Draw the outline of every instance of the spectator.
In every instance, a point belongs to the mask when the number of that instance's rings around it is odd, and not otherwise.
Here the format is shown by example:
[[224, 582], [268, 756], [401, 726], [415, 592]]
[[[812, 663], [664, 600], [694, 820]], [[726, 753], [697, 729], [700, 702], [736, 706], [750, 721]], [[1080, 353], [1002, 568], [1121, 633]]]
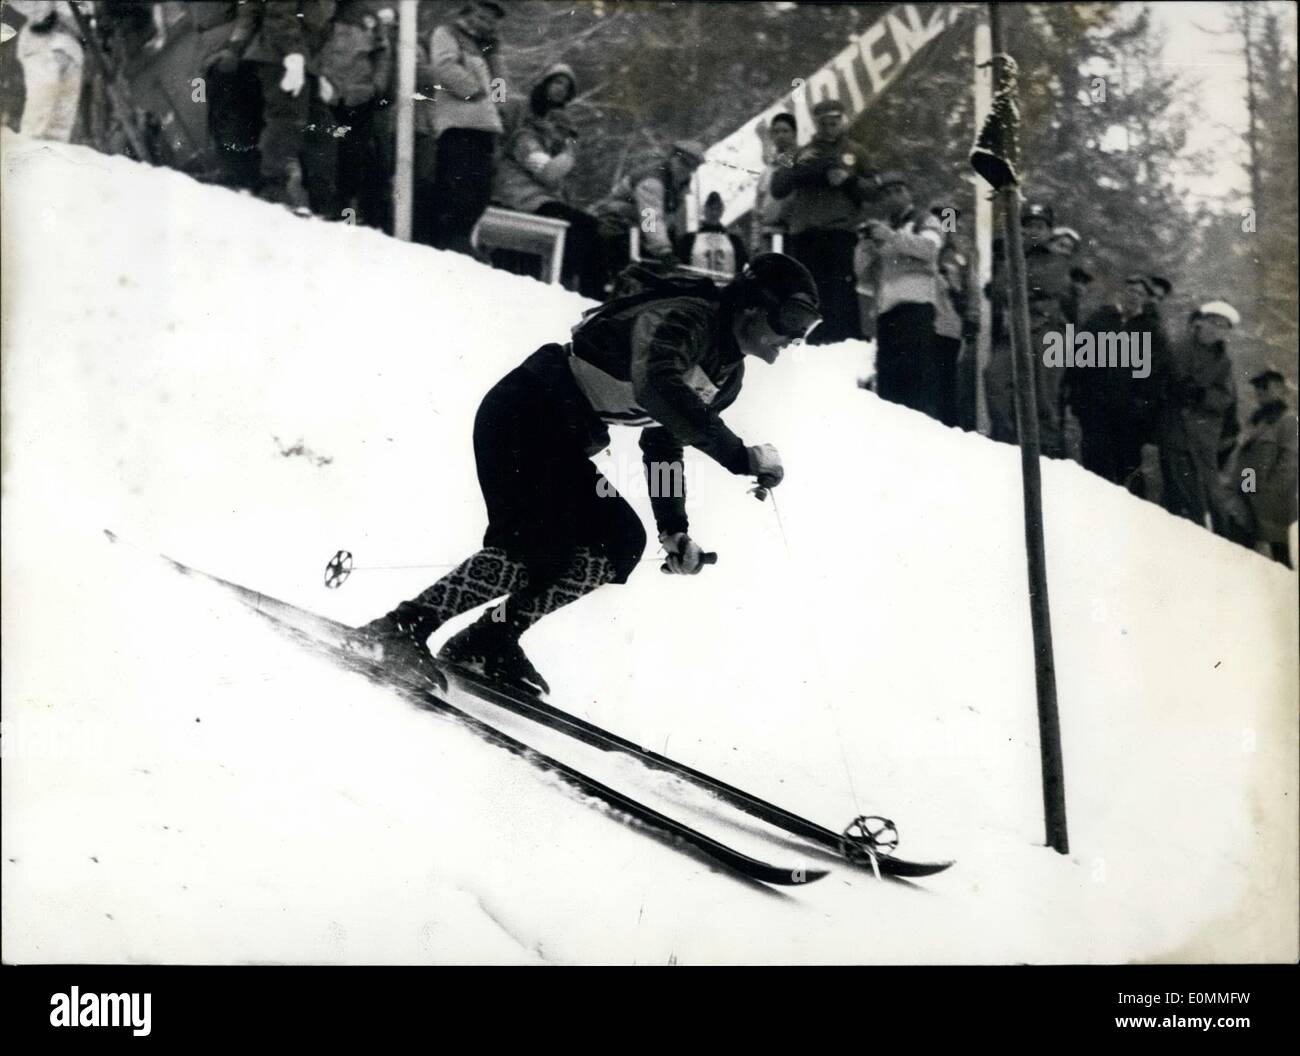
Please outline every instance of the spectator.
[[811, 141], [796, 152], [792, 165], [773, 170], [771, 192], [775, 200], [789, 199], [785, 215], [789, 233], [784, 251], [798, 260], [815, 276], [825, 320], [810, 340], [822, 344], [861, 336], [858, 304], [855, 289], [855, 246], [865, 204], [875, 196], [878, 186], [864, 150], [846, 137], [843, 104], [831, 98], [818, 102], [813, 108], [816, 130]]
[[944, 238], [938, 216], [915, 207], [907, 178], [900, 173], [892, 172], [879, 176], [879, 189], [890, 221], [870, 220], [864, 228], [875, 258], [877, 324], [876, 389], [879, 396], [938, 418], [940, 385], [935, 358], [935, 329], [938, 283], [937, 260]]
[[[937, 389], [936, 403], [938, 419], [946, 425], [974, 429], [973, 362], [961, 363], [963, 341], [973, 341], [978, 332], [978, 307], [969, 293], [975, 288], [975, 273], [969, 259], [957, 243], [953, 234], [944, 229], [943, 219], [959, 217], [959, 213], [953, 206], [937, 205], [929, 210], [939, 223], [942, 242], [937, 261], [934, 359]], [[962, 407], [963, 401], [959, 378], [969, 376], [967, 407]]]
[[333, 130], [337, 144], [337, 191], [340, 208], [355, 208], [355, 222], [391, 231], [391, 174], [385, 162], [388, 154], [381, 137], [386, 129], [381, 117], [388, 105], [388, 96], [394, 73], [394, 57], [381, 19], [370, 0], [340, 0], [331, 33], [320, 57], [321, 75], [334, 87]]
[[1081, 255], [1082, 239], [1075, 229], [1064, 226], [1059, 226], [1052, 229], [1049, 247], [1053, 252], [1066, 259], [1070, 265], [1068, 275], [1073, 290], [1078, 318], [1085, 318], [1083, 307], [1088, 290], [1095, 277], [1093, 265], [1084, 260]]
[[771, 250], [772, 235], [777, 232], [784, 234], [786, 229], [785, 211], [788, 200], [778, 201], [772, 196], [771, 181], [777, 169], [790, 167], [797, 145], [797, 122], [792, 114], [783, 112], [774, 116], [769, 124], [764, 142], [765, 156], [770, 158], [761, 175], [755, 190], [752, 248], [755, 254]]
[[640, 231], [640, 253], [642, 257], [667, 263], [676, 262], [674, 242], [685, 230], [685, 196], [695, 172], [704, 161], [704, 147], [694, 139], [674, 142], [667, 160], [645, 162], [637, 165], [619, 181], [613, 192], [592, 209], [600, 224], [600, 233], [605, 249], [607, 275], [617, 275], [627, 263], [629, 233], [634, 227]]
[[720, 194], [714, 190], [706, 198], [703, 208], [703, 219], [697, 232], [680, 237], [677, 246], [677, 256], [684, 263], [698, 269], [710, 272], [713, 278], [728, 281], [738, 276], [748, 262], [748, 255], [743, 241], [736, 235], [728, 233], [722, 222], [724, 204]]
[[1286, 377], [1275, 367], [1270, 365], [1251, 379], [1257, 405], [1229, 462], [1226, 478], [1231, 537], [1255, 549], [1264, 548], [1272, 558], [1290, 567], [1289, 530], [1297, 518], [1297, 419], [1295, 411], [1288, 405]]
[[504, 127], [495, 100], [502, 73], [498, 52], [498, 27], [506, 8], [492, 0], [474, 0], [463, 5], [453, 22], [437, 26], [432, 35], [429, 52], [435, 102], [433, 109], [437, 146], [433, 191], [434, 241], [437, 247], [476, 256], [469, 238], [491, 199], [495, 151]]
[[66, 0], [11, 0], [10, 6], [27, 20], [18, 34], [17, 55], [23, 71], [26, 95], [20, 127], [21, 133], [32, 137], [65, 142], [70, 141], [77, 117], [82, 85], [84, 56], [78, 26]]
[[226, 2], [189, 5], [187, 10], [201, 41], [202, 52], [201, 67], [207, 75], [207, 124], [215, 155], [215, 166], [210, 177], [225, 186], [253, 191], [258, 188], [259, 159], [257, 149], [261, 123], [261, 88], [254, 64], [242, 59], [256, 25], [249, 17], [240, 17], [240, 9], [249, 7], [247, 0]]
[[1095, 335], [1108, 334], [1150, 335], [1150, 373], [1144, 378], [1135, 377], [1129, 367], [1074, 366], [1067, 369], [1064, 398], [1079, 421], [1082, 466], [1117, 485], [1127, 486], [1142, 465], [1142, 445], [1155, 443], [1156, 416], [1167, 386], [1169, 353], [1164, 331], [1152, 300], [1153, 291], [1147, 276], [1133, 274], [1127, 278], [1115, 302], [1101, 307], [1087, 319], [1082, 329]]
[[978, 430], [978, 392], [981, 382], [978, 369], [978, 343], [980, 331], [981, 298], [979, 294], [978, 273], [973, 253], [967, 243], [955, 244], [950, 238], [940, 255], [940, 273], [960, 320], [962, 344], [958, 357], [955, 383], [957, 424], [963, 430], [974, 431]]
[[1236, 395], [1226, 338], [1240, 319], [1238, 311], [1224, 301], [1206, 303], [1190, 315], [1188, 335], [1173, 351], [1167, 396], [1161, 409], [1158, 431], [1165, 509], [1203, 525], [1208, 515], [1213, 523], [1222, 523], [1224, 500], [1219, 484], [1220, 448], [1225, 440], [1236, 440]]
[[[1069, 261], [1048, 247], [1054, 216], [1049, 204], [1025, 203], [1021, 215], [1029, 309], [1031, 359], [1033, 364], [1035, 400], [1038, 414], [1040, 449], [1045, 456], [1060, 457], [1064, 452], [1060, 410], [1060, 389], [1063, 378], [1063, 368], [1046, 367], [1041, 360], [1045, 334], [1061, 330], [1066, 322], [1077, 323], [1078, 291], [1070, 276]], [[994, 312], [994, 340], [984, 378], [993, 439], [1014, 443], [1017, 439], [1012, 384], [1012, 349], [1006, 260], [995, 252], [993, 280], [988, 291]]]
[[1052, 229], [1049, 247], [1053, 252], [1072, 260], [1077, 254], [1081, 245], [1081, 238], [1076, 230], [1065, 226], [1059, 226]]
[[335, 0], [269, 0], [261, 5], [245, 4], [239, 10], [240, 23], [231, 39], [249, 41], [244, 57], [254, 65], [261, 88], [263, 127], [259, 142], [260, 156], [259, 195], [269, 201], [283, 203], [301, 211], [308, 205], [318, 216], [338, 216], [336, 184], [337, 146], [332, 134], [333, 122], [329, 106], [336, 94], [331, 82], [319, 76], [318, 58], [330, 35], [336, 8]]
[[526, 111], [508, 132], [494, 182], [494, 199], [506, 208], [568, 221], [562, 270], [563, 282], [584, 296], [601, 299], [605, 282], [596, 217], [571, 205], [564, 185], [576, 162], [577, 131], [565, 119], [565, 108], [577, 93], [576, 75], [568, 65], [558, 64], [547, 69], [529, 93]]

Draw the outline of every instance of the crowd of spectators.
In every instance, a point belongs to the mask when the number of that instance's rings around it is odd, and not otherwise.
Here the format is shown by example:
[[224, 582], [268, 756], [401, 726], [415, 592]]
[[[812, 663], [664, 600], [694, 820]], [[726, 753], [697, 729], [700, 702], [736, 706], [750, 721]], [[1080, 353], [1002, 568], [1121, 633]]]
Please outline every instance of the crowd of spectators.
[[[992, 438], [1017, 441], [1006, 260], [995, 243], [991, 281], [982, 292], [991, 305], [991, 348], [982, 377], [975, 367], [981, 293], [957, 207], [945, 201], [920, 201], [907, 171], [879, 171], [848, 134], [844, 106], [831, 98], [813, 106], [811, 137], [801, 147], [795, 115], [780, 112], [759, 131], [767, 154], [745, 238], [723, 224], [725, 203], [715, 191], [704, 200], [696, 229], [688, 227], [688, 197], [706, 148], [689, 139], [629, 165], [607, 196], [582, 209], [567, 189], [583, 154], [570, 108], [580, 89], [570, 65], [552, 64], [523, 92], [509, 92], [498, 38], [509, 8], [493, 0], [469, 0], [417, 41], [413, 239], [513, 268], [518, 260], [487, 257], [472, 235], [489, 205], [566, 222], [561, 280], [587, 297], [602, 299], [632, 256], [728, 279], [742, 270], [751, 254], [778, 247], [805, 265], [817, 282], [824, 320], [809, 338], [815, 344], [865, 337], [876, 341], [874, 388], [880, 396], [961, 428], [976, 429], [977, 387], [982, 386]], [[1113, 283], [1088, 263], [1079, 231], [1057, 224], [1051, 204], [1030, 200], [1021, 215], [1034, 372], [1032, 397], [1043, 455], [1076, 458], [1088, 470], [1236, 541], [1286, 559], [1287, 528], [1296, 518], [1296, 427], [1286, 377], [1272, 366], [1252, 379], [1258, 406], [1240, 430], [1229, 344], [1240, 314], [1222, 299], [1205, 301], [1174, 336], [1162, 311], [1173, 285], [1163, 276], [1136, 271]], [[392, 0], [213, 0], [190, 3], [80, 3], [98, 38], [91, 49], [69, 0], [14, 0], [10, 7], [25, 19], [16, 44], [25, 86], [20, 130], [29, 135], [68, 141], [78, 122], [87, 60], [101, 54], [118, 72], [182, 39], [189, 41], [192, 70], [205, 84], [207, 148], [193, 174], [326, 219], [348, 219], [392, 232], [397, 28]], [[1054, 362], [1041, 351], [1054, 334], [1127, 334], [1151, 352], [1145, 370]], [[145, 114], [156, 133], [177, 115]]]

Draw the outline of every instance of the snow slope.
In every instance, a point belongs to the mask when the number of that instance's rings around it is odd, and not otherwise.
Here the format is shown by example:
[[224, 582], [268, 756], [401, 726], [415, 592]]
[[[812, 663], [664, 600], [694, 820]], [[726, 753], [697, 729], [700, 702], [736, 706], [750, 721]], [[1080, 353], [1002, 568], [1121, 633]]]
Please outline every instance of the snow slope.
[[[721, 562], [694, 580], [658, 575], [652, 555], [626, 588], [604, 590], [542, 623], [526, 640], [562, 706], [838, 828], [860, 811], [896, 818], [908, 857], [959, 859], [950, 872], [908, 889], [840, 868], [818, 884], [781, 893], [751, 886], [618, 821], [508, 754], [287, 642], [220, 593], [176, 576], [145, 555], [155, 549], [350, 623], [376, 616], [476, 549], [484, 521], [469, 448], [472, 415], [485, 389], [539, 343], [564, 336], [583, 303], [574, 295], [361, 229], [302, 220], [255, 200], [81, 149], [5, 136], [3, 141], [4, 539], [3, 941], [8, 961], [427, 962], [1017, 962], [1295, 959], [1297, 923], [1296, 576], [1061, 462], [1044, 463], [1048, 548], [1072, 840], [1069, 857], [1044, 849], [1016, 450], [951, 430], [855, 388], [866, 345], [791, 352], [773, 369], [754, 362], [730, 423], [749, 442], [776, 442], [789, 469], [773, 507], [706, 460], [690, 466], [692, 532]], [[781, 863], [819, 861], [795, 842], [775, 842], [680, 786], [513, 720], [510, 730], [732, 843]], [[633, 433], [626, 430], [601, 463], [650, 523]], [[359, 568], [340, 591], [325, 590], [321, 570], [337, 548], [352, 550]], [[110, 546], [106, 526], [138, 545]]]

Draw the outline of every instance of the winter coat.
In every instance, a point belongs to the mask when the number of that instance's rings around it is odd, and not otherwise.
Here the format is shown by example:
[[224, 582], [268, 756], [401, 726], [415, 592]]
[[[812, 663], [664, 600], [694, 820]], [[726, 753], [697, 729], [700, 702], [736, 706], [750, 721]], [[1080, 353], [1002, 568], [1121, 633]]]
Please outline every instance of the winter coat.
[[[1070, 277], [1071, 265], [1069, 260], [1044, 246], [1037, 246], [1025, 250], [1024, 256], [1031, 331], [1038, 335], [1049, 329], [1059, 329], [1067, 322], [1078, 324], [1079, 292]], [[1009, 275], [1005, 255], [995, 252], [992, 279], [989, 291], [994, 317], [994, 336], [1009, 335]]]
[[1113, 333], [1137, 334], [1150, 333], [1150, 372], [1146, 378], [1135, 378], [1130, 368], [1077, 366], [1066, 369], [1066, 401], [1085, 427], [1105, 430], [1110, 422], [1117, 428], [1136, 428], [1146, 442], [1154, 442], [1157, 417], [1168, 402], [1172, 367], [1167, 339], [1159, 315], [1149, 305], [1136, 315], [1127, 319], [1116, 305], [1105, 305], [1089, 316], [1080, 329], [1094, 334]]
[[[1297, 415], [1283, 401], [1277, 401], [1259, 407], [1251, 417], [1228, 464], [1226, 482], [1233, 497], [1234, 518], [1244, 525], [1256, 541], [1286, 543], [1290, 525], [1297, 520]], [[1243, 470], [1254, 471], [1254, 491], [1243, 490]]]
[[[563, 120], [564, 107], [553, 107], [538, 115], [539, 103], [535, 106], [531, 101], [516, 100], [510, 109], [520, 111], [517, 119], [503, 114], [506, 131], [493, 185], [493, 200], [510, 209], [532, 213], [551, 202], [568, 203], [563, 183], [571, 171], [575, 160], [573, 152], [566, 149], [571, 141], [572, 131]], [[538, 90], [552, 77], [565, 74], [576, 87], [576, 78], [571, 68], [564, 64], [556, 64], [545, 72], [534, 87], [530, 100], [538, 95]]]
[[754, 216], [754, 226], [755, 236], [752, 243], [756, 253], [766, 249], [764, 233], [774, 230], [786, 231], [786, 214], [790, 201], [789, 197], [783, 200], [777, 200], [773, 195], [771, 186], [775, 171], [789, 166], [793, 158], [786, 157], [775, 160], [766, 166], [761, 174], [755, 189]]
[[1180, 344], [1172, 348], [1167, 396], [1157, 417], [1157, 441], [1162, 453], [1162, 464], [1167, 467], [1182, 462], [1193, 464], [1204, 495], [1204, 503], [1216, 519], [1222, 517], [1226, 493], [1220, 483], [1221, 453], [1233, 443], [1237, 430], [1236, 394], [1231, 365], [1225, 346], [1220, 342], [1210, 346], [1201, 345], [1190, 332]]
[[[777, 200], [789, 200], [785, 208], [785, 221], [790, 234], [795, 235], [812, 230], [855, 230], [862, 218], [864, 205], [876, 196], [875, 170], [869, 165], [865, 150], [843, 135], [831, 142], [814, 139], [796, 151], [790, 167], [780, 166], [773, 171], [771, 185], [772, 196]], [[849, 177], [836, 187], [828, 180], [831, 170], [846, 170]]]
[[941, 249], [937, 267], [935, 331], [938, 336], [959, 340], [978, 331], [978, 304], [969, 296], [976, 287], [976, 272], [972, 261], [950, 245]]
[[233, 39], [249, 42], [242, 56], [249, 61], [279, 65], [290, 54], [304, 55], [306, 70], [318, 73], [317, 58], [329, 39], [338, 6], [337, 0], [265, 0], [260, 4], [241, 5], [238, 16], [239, 22]]
[[499, 135], [504, 129], [496, 102], [492, 99], [493, 81], [502, 76], [496, 41], [480, 41], [473, 37], [457, 22], [438, 26], [431, 35], [429, 47], [429, 72], [432, 78], [431, 92], [422, 87], [421, 91], [434, 97], [434, 129], [437, 136], [452, 128], [483, 131]]
[[[608, 236], [637, 226], [641, 231], [641, 252], [646, 257], [670, 258], [675, 255], [674, 242], [685, 230], [685, 195], [691, 180], [674, 181], [669, 163], [665, 161], [646, 161], [635, 166], [616, 186], [612, 193], [593, 207], [592, 212], [602, 223], [602, 233]], [[642, 219], [648, 216], [658, 219], [653, 225], [642, 225]]]
[[1221, 442], [1236, 436], [1236, 392], [1231, 362], [1222, 342], [1209, 346], [1198, 343], [1190, 333], [1181, 344], [1172, 349], [1167, 394], [1160, 414], [1164, 435], [1162, 442], [1207, 455], [1207, 464], [1217, 465]]
[[937, 261], [943, 242], [943, 233], [938, 217], [912, 207], [891, 221], [889, 235], [874, 240], [876, 261], [876, 309], [878, 316], [901, 304], [928, 304], [937, 306], [938, 284]]
[[317, 71], [330, 82], [337, 94], [337, 102], [348, 107], [358, 107], [384, 96], [392, 79], [393, 55], [382, 25], [363, 0], [341, 0], [335, 21], [317, 59]]
[[[692, 446], [736, 474], [748, 473], [748, 454], [744, 443], [722, 422], [719, 412], [732, 404], [740, 392], [744, 375], [744, 356], [732, 333], [731, 314], [707, 279], [699, 279], [702, 295], [667, 296], [645, 301], [635, 296], [616, 299], [589, 314], [574, 328], [570, 364], [576, 382], [599, 419], [604, 423], [643, 427], [640, 442], [645, 463], [680, 463], [685, 445]], [[675, 489], [670, 495], [652, 496], [653, 512], [660, 531], [686, 531], [685, 489]]]
[[66, 0], [11, 0], [10, 5], [14, 10], [25, 17], [26, 21], [20, 31], [16, 45], [16, 56], [20, 63], [35, 56], [50, 53], [63, 54], [79, 66], [83, 56], [79, 28]]

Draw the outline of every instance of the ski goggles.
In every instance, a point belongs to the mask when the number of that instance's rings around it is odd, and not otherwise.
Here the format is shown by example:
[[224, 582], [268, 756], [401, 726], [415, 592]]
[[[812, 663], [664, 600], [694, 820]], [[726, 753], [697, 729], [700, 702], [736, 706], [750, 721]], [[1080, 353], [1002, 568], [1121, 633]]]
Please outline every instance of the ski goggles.
[[822, 317], [812, 299], [807, 294], [799, 293], [770, 306], [768, 313], [768, 323], [773, 332], [781, 336], [801, 340], [805, 340], [822, 321]]

